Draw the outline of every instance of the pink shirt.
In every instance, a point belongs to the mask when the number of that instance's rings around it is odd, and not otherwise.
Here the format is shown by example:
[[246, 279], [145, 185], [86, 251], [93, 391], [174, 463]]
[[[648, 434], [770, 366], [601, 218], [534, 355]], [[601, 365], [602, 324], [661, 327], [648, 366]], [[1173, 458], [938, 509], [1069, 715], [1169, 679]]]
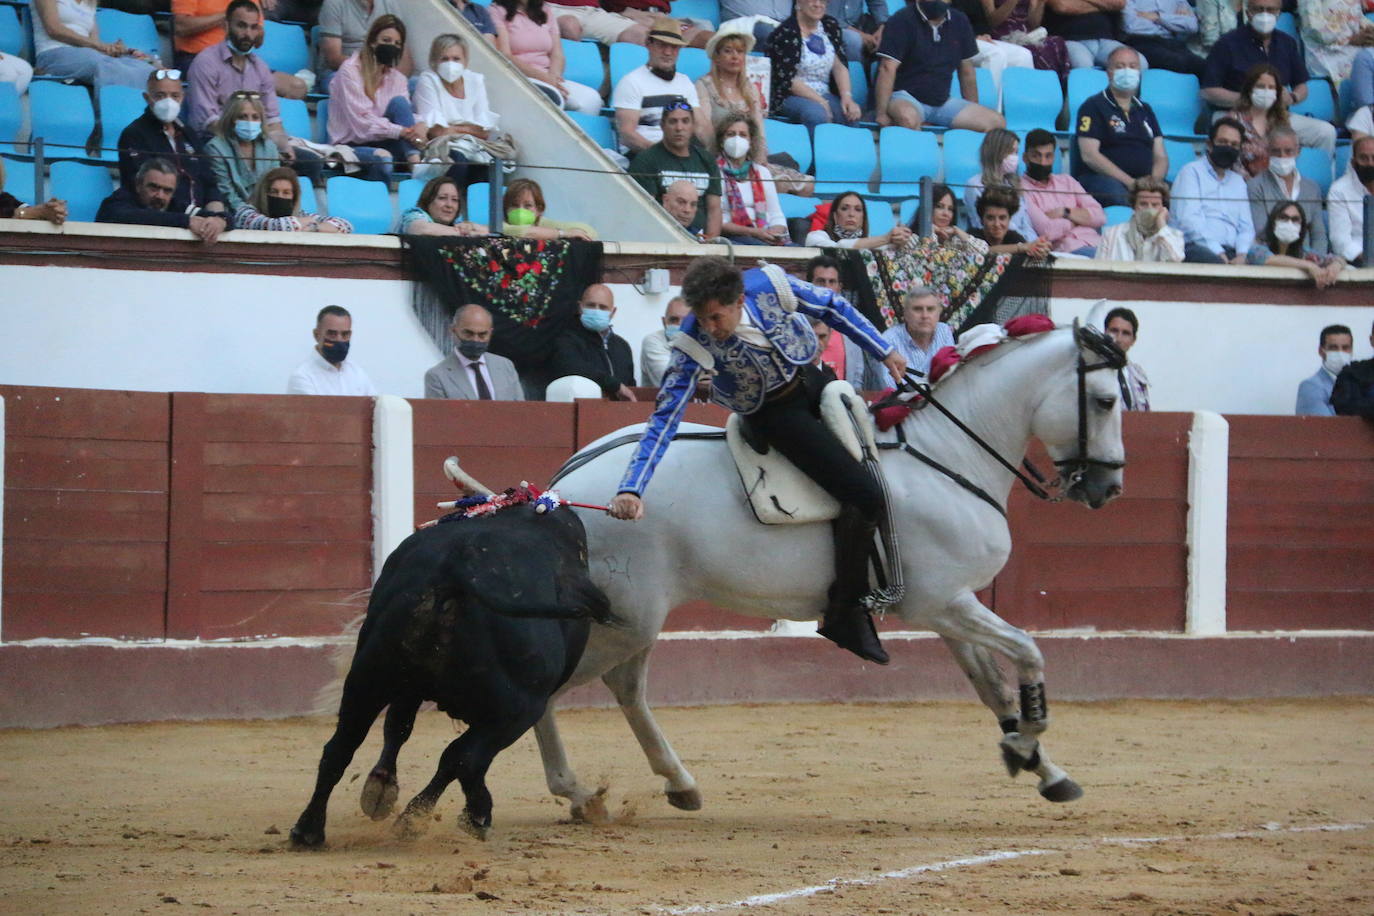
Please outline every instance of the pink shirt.
[[[1097, 229], [1105, 224], [1105, 214], [1100, 204], [1086, 192], [1078, 181], [1069, 175], [1055, 173], [1043, 184], [1038, 184], [1024, 175], [1021, 176], [1022, 202], [1037, 234], [1051, 240], [1055, 251], [1072, 252], [1085, 247], [1097, 247], [1102, 239]], [[1086, 209], [1090, 215], [1090, 226], [1077, 226], [1067, 218], [1050, 219], [1045, 213], [1064, 207]]]
[[370, 99], [364, 90], [359, 55], [355, 53], [343, 62], [330, 85], [328, 132], [331, 143], [344, 143], [362, 145], [381, 140], [399, 138], [402, 127], [386, 118], [384, 112], [391, 100], [398, 96], [408, 96], [408, 85], [406, 77], [394, 67], [384, 76], [374, 99]]
[[550, 53], [560, 36], [553, 13], [546, 11], [546, 22], [542, 25], [535, 24], [523, 11], [507, 21], [505, 11], [498, 3], [487, 8], [493, 20], [498, 26], [504, 24], [512, 56], [516, 61], [547, 72], [551, 65]]

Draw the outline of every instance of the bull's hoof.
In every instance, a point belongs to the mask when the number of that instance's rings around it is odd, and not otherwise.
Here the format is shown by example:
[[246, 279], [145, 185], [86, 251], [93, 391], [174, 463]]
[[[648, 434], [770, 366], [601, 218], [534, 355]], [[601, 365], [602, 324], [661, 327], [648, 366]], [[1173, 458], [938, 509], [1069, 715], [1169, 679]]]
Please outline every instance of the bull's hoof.
[[1082, 787], [1066, 775], [1048, 785], [1043, 783], [1037, 788], [1043, 798], [1052, 802], [1060, 803], [1073, 801], [1082, 797], [1084, 793]]
[[398, 797], [398, 782], [394, 774], [380, 767], [374, 769], [369, 775], [362, 789], [360, 800], [362, 811], [373, 820], [384, 820], [393, 810]]
[[665, 792], [668, 802], [675, 808], [688, 811], [696, 811], [702, 809], [703, 799], [700, 790], [694, 787], [686, 790], [669, 790]]
[[491, 816], [480, 817], [465, 808], [459, 821], [460, 829], [481, 841], [487, 841], [491, 829]]
[[318, 830], [302, 829], [299, 824], [290, 830], [290, 840], [291, 848], [298, 850], [318, 849], [324, 845], [325, 835], [322, 829]]

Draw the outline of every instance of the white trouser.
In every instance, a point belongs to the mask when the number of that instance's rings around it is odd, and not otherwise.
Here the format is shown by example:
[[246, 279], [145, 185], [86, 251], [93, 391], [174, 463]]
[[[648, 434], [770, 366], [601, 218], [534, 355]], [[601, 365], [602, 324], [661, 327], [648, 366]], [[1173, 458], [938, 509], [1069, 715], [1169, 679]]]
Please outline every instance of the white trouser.
[[997, 89], [997, 109], [1001, 108], [1002, 72], [1008, 67], [1017, 67], [1034, 68], [1034, 63], [1030, 50], [1022, 46], [1002, 41], [986, 41], [978, 38], [977, 43], [980, 54], [977, 64], [990, 72]]
[[1334, 155], [1336, 132], [1334, 125], [1329, 122], [1308, 116], [1297, 114], [1289, 113], [1290, 125], [1297, 134], [1301, 145], [1321, 149], [1329, 155]]

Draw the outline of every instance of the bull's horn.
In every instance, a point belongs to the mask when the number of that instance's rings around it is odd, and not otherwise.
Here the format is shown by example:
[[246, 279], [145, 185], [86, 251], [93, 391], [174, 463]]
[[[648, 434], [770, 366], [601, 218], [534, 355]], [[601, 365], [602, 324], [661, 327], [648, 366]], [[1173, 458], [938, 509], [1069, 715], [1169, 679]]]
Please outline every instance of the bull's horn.
[[444, 463], [444, 474], [461, 490], [487, 495], [492, 495], [494, 492], [477, 481], [462, 469], [456, 456], [449, 456]]

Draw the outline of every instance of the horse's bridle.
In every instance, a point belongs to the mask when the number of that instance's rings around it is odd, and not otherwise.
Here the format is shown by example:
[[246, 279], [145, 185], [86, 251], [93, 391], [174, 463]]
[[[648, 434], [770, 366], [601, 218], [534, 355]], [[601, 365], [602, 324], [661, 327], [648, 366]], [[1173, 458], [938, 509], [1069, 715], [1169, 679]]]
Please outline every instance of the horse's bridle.
[[[1061, 487], [1066, 490], [1073, 486], [1094, 466], [1115, 470], [1125, 467], [1125, 461], [1112, 461], [1094, 457], [1088, 454], [1087, 433], [1087, 374], [1104, 368], [1119, 371], [1125, 368], [1127, 361], [1124, 351], [1108, 336], [1089, 326], [1082, 326], [1075, 318], [1074, 327], [1075, 340], [1078, 345], [1076, 366], [1078, 409], [1077, 432], [1077, 455], [1071, 458], [1057, 460], [1053, 462], [1059, 470]], [[1102, 359], [1090, 364], [1084, 359], [1083, 350], [1084, 346]]]

